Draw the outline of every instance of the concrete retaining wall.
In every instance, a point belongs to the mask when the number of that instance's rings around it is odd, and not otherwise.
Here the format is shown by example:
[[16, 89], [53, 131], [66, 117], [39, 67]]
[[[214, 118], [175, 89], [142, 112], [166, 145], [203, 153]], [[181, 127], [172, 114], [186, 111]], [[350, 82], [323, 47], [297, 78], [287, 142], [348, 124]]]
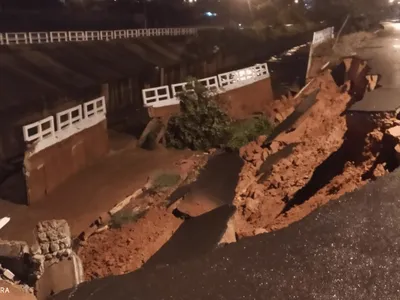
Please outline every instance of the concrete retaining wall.
[[235, 119], [242, 119], [247, 117], [255, 113], [265, 112], [267, 106], [274, 98], [270, 78], [267, 78], [242, 87], [228, 91], [219, 95], [219, 100], [223, 108], [227, 111], [228, 115]]
[[[217, 96], [216, 100], [232, 119], [243, 119], [256, 113], [265, 112], [268, 105], [274, 98], [270, 78], [266, 78], [244, 86], [221, 93]], [[158, 107], [148, 107], [148, 113], [150, 117], [160, 117], [171, 116], [180, 112], [179, 105], [168, 105], [170, 106]]]
[[25, 159], [24, 165], [27, 190], [27, 200], [28, 204], [34, 203], [42, 199], [56, 188], [71, 176], [95, 162], [106, 155], [109, 149], [107, 127], [106, 121], [102, 121], [96, 125], [82, 131]]

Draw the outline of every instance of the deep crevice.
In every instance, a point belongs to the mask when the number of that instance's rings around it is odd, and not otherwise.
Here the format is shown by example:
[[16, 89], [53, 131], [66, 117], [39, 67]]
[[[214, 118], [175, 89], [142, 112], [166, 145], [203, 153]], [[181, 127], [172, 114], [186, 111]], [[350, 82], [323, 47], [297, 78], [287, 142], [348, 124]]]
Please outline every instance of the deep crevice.
[[[340, 148], [329, 156], [328, 158], [315, 169], [311, 178], [308, 183], [293, 196], [286, 204], [282, 211], [278, 216], [286, 213], [295, 206], [301, 205], [316, 194], [334, 178], [342, 173], [347, 162], [352, 162], [357, 166], [366, 160], [364, 152], [367, 148], [376, 158], [370, 169], [362, 175], [362, 180], [372, 180], [376, 179], [375, 172], [377, 166], [384, 164], [385, 170], [390, 172], [399, 166], [394, 149], [397, 142], [392, 136], [384, 135], [382, 141], [376, 145], [372, 144], [367, 144], [367, 138], [368, 130], [359, 130], [355, 132], [349, 128], [344, 137], [344, 141]], [[336, 194], [334, 187], [329, 194]]]

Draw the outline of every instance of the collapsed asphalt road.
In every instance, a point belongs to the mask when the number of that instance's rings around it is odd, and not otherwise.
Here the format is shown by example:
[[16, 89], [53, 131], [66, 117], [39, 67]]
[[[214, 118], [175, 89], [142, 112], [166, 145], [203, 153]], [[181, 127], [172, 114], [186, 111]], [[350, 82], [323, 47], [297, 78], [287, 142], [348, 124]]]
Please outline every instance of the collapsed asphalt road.
[[302, 299], [385, 300], [399, 299], [400, 291], [400, 198], [398, 194], [400, 187], [400, 169], [392, 173], [319, 209], [299, 222], [277, 232], [247, 238], [219, 249], [208, 255], [186, 263], [161, 267], [146, 268], [126, 275], [109, 277], [81, 284], [76, 290], [65, 291], [54, 297], [55, 300], [82, 300], [97, 299], [102, 300], [149, 299], [230, 299]]
[[[85, 283], [75, 289], [63, 292], [52, 298], [56, 300], [121, 299], [285, 299], [332, 299], [355, 300], [368, 299], [391, 300], [400, 299], [400, 260], [399, 256], [400, 226], [400, 199], [397, 195], [400, 187], [400, 169], [393, 172], [362, 188], [322, 207], [301, 220], [282, 230], [245, 239], [189, 261], [166, 265], [164, 260], [161, 264], [155, 263], [133, 273], [110, 277]], [[397, 108], [396, 98], [390, 97], [390, 106], [384, 103], [387, 97], [379, 99], [382, 110]], [[361, 101], [356, 111], [378, 111], [367, 101]], [[382, 88], [392, 88], [394, 92], [398, 86], [392, 86], [383, 81]], [[384, 37], [389, 44], [395, 40], [393, 37]], [[380, 48], [366, 48], [372, 54]], [[387, 69], [393, 80], [397, 74]]]

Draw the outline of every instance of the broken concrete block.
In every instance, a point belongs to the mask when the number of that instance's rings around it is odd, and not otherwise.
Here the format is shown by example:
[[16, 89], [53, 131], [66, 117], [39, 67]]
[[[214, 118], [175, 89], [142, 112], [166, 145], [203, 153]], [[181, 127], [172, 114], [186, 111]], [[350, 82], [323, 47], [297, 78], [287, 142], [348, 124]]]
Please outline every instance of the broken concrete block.
[[56, 229], [50, 229], [46, 232], [48, 239], [48, 240], [53, 242], [58, 240], [58, 233]]
[[389, 134], [396, 138], [400, 137], [400, 126], [397, 126], [390, 128], [387, 130], [388, 134]]
[[373, 91], [376, 87], [378, 82], [379, 76], [377, 75], [367, 75], [366, 78], [368, 82], [367, 86], [368, 90], [369, 91]]
[[218, 244], [225, 244], [234, 243], [237, 241], [236, 236], [236, 234], [234, 220], [232, 217], [228, 222], [227, 224], [227, 228], [221, 239]]
[[41, 251], [44, 254], [48, 254], [50, 251], [50, 244], [48, 243], [43, 243], [40, 245]]
[[52, 242], [50, 245], [50, 251], [52, 252], [56, 252], [60, 250], [60, 247], [58, 243], [56, 242]]
[[41, 264], [45, 261], [45, 257], [42, 255], [34, 255], [32, 258], [32, 260], [34, 263]]
[[[38, 224], [37, 227], [38, 232], [37, 236], [40, 242], [44, 242], [47, 240], [55, 241], [56, 240], [71, 236], [70, 229], [68, 223], [64, 220], [46, 220], [48, 221], [43, 221]], [[48, 237], [45, 239], [43, 235], [44, 234]]]
[[37, 239], [39, 242], [40, 243], [45, 243], [47, 241], [47, 237], [46, 233], [42, 231], [43, 232], [39, 232], [37, 235]]
[[4, 269], [3, 272], [3, 277], [11, 281], [14, 281], [15, 277], [15, 276], [10, 270], [6, 269]]
[[30, 249], [30, 253], [33, 255], [38, 255], [42, 254], [41, 247], [39, 246], [41, 245], [36, 244], [32, 245]]

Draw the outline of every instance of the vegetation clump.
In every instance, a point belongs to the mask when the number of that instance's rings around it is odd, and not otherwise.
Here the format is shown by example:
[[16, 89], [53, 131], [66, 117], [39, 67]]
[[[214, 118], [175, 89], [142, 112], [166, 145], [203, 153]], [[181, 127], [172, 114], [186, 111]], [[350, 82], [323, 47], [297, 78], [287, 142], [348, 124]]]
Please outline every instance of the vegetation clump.
[[216, 101], [217, 94], [209, 90], [199, 83], [195, 81], [191, 86], [179, 95], [180, 99], [181, 113], [173, 117], [169, 121], [166, 134], [167, 142], [169, 146], [180, 149], [189, 148], [193, 150], [205, 150], [213, 148], [226, 148], [235, 150], [255, 139], [260, 135], [268, 135], [273, 128], [265, 117], [261, 115], [241, 121], [233, 121]]

